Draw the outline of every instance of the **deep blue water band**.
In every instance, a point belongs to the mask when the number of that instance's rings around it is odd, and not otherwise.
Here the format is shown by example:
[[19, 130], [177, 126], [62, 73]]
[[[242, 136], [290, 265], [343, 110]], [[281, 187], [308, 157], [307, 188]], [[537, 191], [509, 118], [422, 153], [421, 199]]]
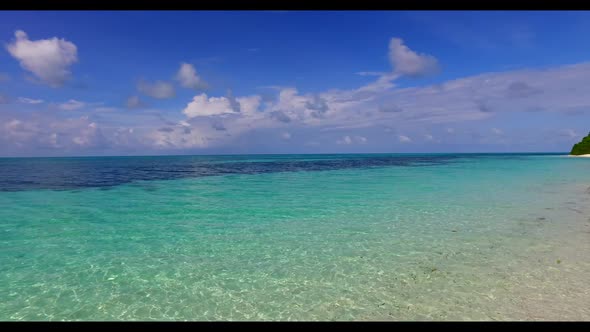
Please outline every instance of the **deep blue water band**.
[[12, 158], [0, 159], [0, 191], [16, 191], [46, 189], [57, 190], [69, 190], [94, 187], [107, 188], [136, 181], [163, 180], [233, 174], [254, 174], [284, 172], [321, 171], [357, 168], [382, 167], [414, 167], [438, 165], [454, 162], [461, 158], [479, 158], [489, 156], [507, 158], [518, 158], [525, 155], [507, 154], [443, 154], [421, 155], [369, 154], [365, 155], [288, 155], [240, 156], [170, 156], [148, 157], [91, 157], [69, 158]]

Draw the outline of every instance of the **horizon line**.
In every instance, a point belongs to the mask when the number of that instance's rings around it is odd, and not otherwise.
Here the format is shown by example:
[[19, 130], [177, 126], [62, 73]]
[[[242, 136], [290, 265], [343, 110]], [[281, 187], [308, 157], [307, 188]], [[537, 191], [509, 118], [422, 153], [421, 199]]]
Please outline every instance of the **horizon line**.
[[538, 154], [542, 155], [557, 154], [570, 154], [570, 152], [555, 151], [551, 152], [546, 151], [542, 152], [526, 152], [523, 151], [519, 152], [362, 152], [356, 153], [352, 152], [340, 153], [335, 152], [329, 153], [245, 153], [223, 154], [170, 154], [138, 155], [82, 155], [60, 156], [0, 156], [0, 159], [49, 158], [112, 158], [135, 157], [183, 157], [228, 156], [269, 156], [278, 155], [282, 156], [297, 155], [394, 155], [433, 155], [456, 154], [460, 154], [464, 155], [471, 154]]

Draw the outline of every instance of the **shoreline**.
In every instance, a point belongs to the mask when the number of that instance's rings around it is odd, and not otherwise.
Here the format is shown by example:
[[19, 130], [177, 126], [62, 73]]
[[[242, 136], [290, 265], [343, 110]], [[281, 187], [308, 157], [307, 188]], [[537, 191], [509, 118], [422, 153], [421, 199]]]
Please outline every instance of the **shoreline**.
[[572, 157], [581, 157], [590, 158], [590, 154], [576, 155], [571, 155], [571, 154], [567, 156]]

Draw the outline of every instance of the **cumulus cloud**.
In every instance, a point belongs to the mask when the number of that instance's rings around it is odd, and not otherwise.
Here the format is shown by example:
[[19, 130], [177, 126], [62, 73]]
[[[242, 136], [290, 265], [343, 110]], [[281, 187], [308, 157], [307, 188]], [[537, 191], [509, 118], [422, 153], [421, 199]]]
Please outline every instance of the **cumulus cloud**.
[[93, 140], [96, 136], [97, 132], [97, 124], [93, 122], [90, 122], [85, 128], [81, 128], [81, 129], [78, 135], [74, 136], [73, 135], [72, 142], [75, 144], [79, 146], [87, 146], [93, 143], [94, 143]]
[[3, 127], [0, 133], [5, 141], [10, 141], [14, 144], [18, 146], [22, 146], [33, 137], [34, 137], [39, 130], [39, 125], [36, 123], [32, 123], [24, 121], [17, 119], [10, 119], [4, 123]]
[[255, 95], [251, 96], [236, 98], [236, 99], [240, 106], [240, 110], [242, 114], [249, 115], [255, 114], [258, 110], [261, 104], [262, 99], [261, 96]]
[[189, 118], [214, 116], [221, 115], [234, 115], [244, 117], [251, 119], [256, 119], [261, 113], [259, 110], [261, 104], [262, 98], [257, 95], [235, 98], [232, 96], [230, 91], [226, 97], [209, 97], [204, 93], [194, 96], [192, 101], [188, 103], [182, 112], [185, 115]]
[[159, 99], [164, 99], [171, 98], [175, 96], [175, 90], [172, 84], [168, 82], [160, 81], [153, 82], [153, 83], [142, 80], [140, 80], [137, 86], [138, 91], [148, 96]]
[[[309, 142], [321, 142], [321, 147], [327, 151], [335, 144], [359, 146], [391, 143], [391, 139], [401, 143], [419, 142], [425, 144], [454, 144], [466, 139], [469, 144], [508, 142], [512, 134], [492, 130], [506, 118], [521, 119], [525, 116], [546, 117], [546, 123], [553, 126], [556, 119], [562, 119], [562, 128], [571, 126], [574, 134], [580, 131], [590, 108], [590, 62], [541, 70], [524, 70], [489, 73], [455, 79], [434, 85], [415, 87], [396, 87], [393, 82], [398, 76], [425, 74], [432, 65], [407, 65], [429, 63], [422, 60], [411, 62], [406, 59], [426, 57], [406, 48], [400, 39], [397, 52], [404, 56], [399, 56], [393, 72], [379, 75], [375, 81], [355, 89], [301, 92], [294, 87], [276, 87], [270, 95], [232, 96], [230, 92], [224, 96], [195, 95], [177, 114], [166, 114], [175, 120], [165, 119], [158, 112], [120, 112], [102, 113], [95, 119], [79, 126], [76, 131], [91, 130], [90, 122], [96, 123], [97, 137], [90, 140], [114, 146], [132, 145], [160, 149], [208, 148], [236, 144], [246, 147], [246, 136], [265, 133], [279, 139], [286, 139], [286, 133], [304, 133], [310, 140], [301, 146], [309, 146]], [[63, 145], [65, 141], [75, 144], [71, 137], [67, 139], [59, 132], [48, 132], [47, 125], [50, 121], [31, 121], [18, 116], [6, 117], [7, 112], [0, 112], [0, 124], [8, 124], [23, 137], [37, 130], [43, 138], [28, 142], [51, 141], [50, 134], [56, 134], [55, 141]], [[549, 139], [561, 136], [561, 142], [569, 143], [571, 132], [550, 132]], [[4, 139], [0, 147], [12, 146], [24, 140]], [[567, 124], [574, 112], [579, 119], [574, 125]], [[132, 107], [140, 102], [136, 95], [127, 105]], [[404, 128], [402, 133], [390, 128]], [[548, 141], [530, 138], [531, 142]], [[1, 105], [5, 110], [12, 105]], [[563, 115], [569, 118], [558, 118]]]
[[[447, 138], [442, 137], [438, 140], [448, 139], [452, 136], [462, 139], [456, 131], [470, 123], [478, 123], [491, 118], [500, 113], [512, 113], [525, 112], [537, 108], [547, 112], [570, 114], [573, 109], [590, 109], [590, 78], [590, 63], [559, 67], [548, 70], [532, 70], [491, 73], [457, 79], [430, 86], [403, 88], [392, 88], [360, 93], [361, 89], [351, 90], [331, 90], [318, 93], [300, 94], [296, 88], [280, 88], [276, 99], [265, 102], [260, 110], [249, 115], [233, 112], [237, 115], [223, 123], [229, 132], [235, 133], [234, 129], [290, 126], [316, 128], [320, 131], [333, 131], [356, 130], [394, 125], [398, 127], [411, 128], [403, 135], [410, 138], [413, 130], [419, 135], [421, 130], [428, 130], [433, 126], [440, 126], [441, 134], [445, 133]], [[512, 98], [507, 95], [507, 91], [532, 91], [521, 84], [514, 85], [514, 82], [522, 82], [534, 90], [534, 94], [520, 93], [518, 98]], [[355, 136], [348, 134], [338, 140], [340, 144], [352, 144]], [[491, 130], [488, 126], [481, 128], [482, 132]], [[231, 112], [226, 104], [227, 112]]]
[[325, 114], [329, 109], [328, 103], [327, 103], [326, 99], [323, 98], [317, 95], [315, 95], [305, 102], [305, 107], [309, 110], [311, 111], [309, 113], [312, 117], [317, 118], [322, 118], [326, 115]]
[[78, 61], [77, 50], [76, 45], [71, 42], [56, 37], [49, 39], [29, 40], [27, 34], [21, 30], [17, 30], [15, 33], [16, 40], [6, 46], [8, 51], [14, 58], [18, 60], [22, 68], [30, 72], [43, 82], [52, 87], [61, 87], [71, 76], [70, 66]]
[[291, 122], [291, 118], [282, 111], [274, 111], [270, 113], [270, 117], [280, 122], [287, 123]]
[[[190, 119], [224, 116], [223, 131], [234, 138], [253, 129], [281, 127], [304, 128], [317, 128], [318, 132], [359, 130], [393, 125], [405, 128], [404, 136], [413, 141], [410, 134], [422, 135], [423, 130], [430, 130], [434, 126], [439, 127], [440, 139], [426, 139], [431, 141], [441, 142], [446, 139], [464, 139], [455, 131], [464, 132], [461, 128], [469, 123], [477, 123], [493, 117], [498, 113], [525, 112], [533, 108], [539, 108], [547, 112], [569, 114], [573, 108], [580, 109], [590, 104], [590, 91], [586, 83], [590, 74], [590, 63], [547, 70], [532, 70], [485, 74], [448, 81], [440, 84], [422, 87], [376, 89], [371, 91], [359, 89], [353, 90], [333, 90], [317, 93], [300, 94], [296, 88], [278, 88], [276, 98], [263, 101], [261, 96], [237, 97], [235, 101], [240, 107], [232, 106], [233, 97], [209, 97], [203, 94], [195, 97], [183, 112]], [[507, 90], [525, 91], [522, 84], [514, 86], [513, 82], [522, 82], [539, 92], [514, 98], [508, 97]], [[338, 144], [360, 144], [362, 140], [348, 133], [337, 140]], [[226, 139], [226, 137], [208, 133], [209, 144], [216, 139]], [[220, 122], [207, 122], [210, 128], [219, 132]], [[407, 143], [406, 138], [395, 135], [397, 139]], [[491, 130], [488, 126], [480, 128], [482, 132]]]
[[439, 64], [436, 58], [430, 55], [424, 54], [418, 54], [407, 47], [402, 39], [398, 38], [391, 38], [389, 46], [389, 57], [395, 72], [403, 75], [417, 77], [432, 74], [439, 71]]
[[299, 95], [298, 90], [294, 88], [287, 88], [280, 90], [277, 103], [274, 105], [275, 109], [279, 110], [288, 115], [294, 114], [302, 111], [306, 109], [306, 105], [308, 101], [306, 97]]
[[188, 103], [182, 112], [189, 118], [198, 117], [219, 115], [226, 114], [236, 113], [231, 103], [229, 98], [223, 97], [207, 97], [207, 95], [203, 93], [194, 97], [192, 101]]
[[23, 97], [18, 97], [18, 101], [21, 103], [28, 104], [39, 104], [44, 103], [44, 100], [38, 99], [34, 99]]
[[336, 115], [345, 109], [359, 103], [360, 100], [357, 91], [333, 91], [321, 93], [310, 93], [302, 95], [296, 88], [280, 88], [276, 100], [266, 103], [265, 111], [277, 122], [287, 123], [294, 122], [306, 125], [318, 125], [322, 123], [327, 123]]
[[207, 85], [197, 74], [196, 70], [192, 64], [185, 63], [181, 63], [181, 65], [176, 75], [176, 78], [182, 87], [193, 89], [203, 89], [207, 87]]
[[86, 103], [72, 99], [70, 99], [70, 100], [64, 103], [58, 105], [58, 108], [62, 110], [65, 110], [70, 111], [82, 108], [87, 105], [86, 104]]
[[211, 122], [211, 124], [212, 128], [218, 131], [224, 131], [228, 129], [224, 126], [224, 125], [222, 120], [218, 118], [213, 118]]
[[65, 150], [82, 149], [101, 146], [103, 142], [103, 137], [97, 123], [90, 120], [87, 116], [77, 118], [63, 119], [33, 118], [28, 120], [12, 119], [8, 120], [0, 131], [0, 141], [4, 140], [11, 143], [12, 146], [26, 148], [48, 149], [48, 148]]
[[206, 129], [202, 131], [197, 128], [190, 128], [181, 125], [170, 128], [173, 130], [168, 130], [162, 131], [158, 130], [149, 132], [144, 138], [149, 142], [151, 147], [158, 149], [170, 149], [197, 148], [203, 148], [208, 146], [210, 142]]

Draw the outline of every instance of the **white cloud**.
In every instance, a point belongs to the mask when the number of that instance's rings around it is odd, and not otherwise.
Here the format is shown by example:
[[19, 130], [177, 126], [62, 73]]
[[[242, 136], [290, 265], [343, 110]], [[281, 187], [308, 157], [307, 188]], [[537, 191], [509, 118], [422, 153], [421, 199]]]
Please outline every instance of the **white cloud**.
[[355, 143], [360, 144], [364, 144], [368, 141], [366, 137], [362, 136], [355, 136], [352, 138], [348, 135], [347, 135], [336, 141], [337, 144], [348, 145]]
[[408, 143], [412, 141], [408, 136], [402, 135], [398, 135], [398, 140], [402, 143]]
[[[189, 117], [225, 114], [231, 116], [224, 119], [223, 125], [227, 134], [236, 136], [247, 131], [260, 128], [305, 127], [311, 128], [316, 127], [320, 131], [337, 131], [388, 126], [404, 127], [408, 138], [427, 130], [432, 130], [434, 125], [449, 137], [463, 131], [462, 126], [467, 123], [477, 125], [498, 113], [521, 112], [537, 109], [548, 112], [570, 114], [574, 110], [590, 109], [590, 63], [544, 70], [533, 70], [484, 74], [448, 81], [441, 84], [423, 87], [375, 89], [371, 91], [360, 89], [346, 91], [334, 90], [318, 93], [301, 95], [296, 88], [280, 88], [276, 100], [263, 102], [260, 96], [242, 97], [235, 98], [240, 105], [241, 112], [232, 106], [228, 97], [208, 98], [202, 97], [183, 112]], [[356, 142], [353, 135], [349, 135], [349, 141], [343, 135], [338, 144], [351, 144]], [[491, 129], [488, 125], [480, 129], [482, 133]], [[395, 111], [384, 112], [383, 109]]]
[[164, 99], [171, 98], [175, 96], [175, 91], [173, 85], [170, 83], [162, 81], [157, 81], [153, 83], [148, 82], [143, 80], [140, 80], [137, 86], [138, 91], [148, 96], [159, 99]]
[[286, 88], [279, 91], [278, 101], [276, 105], [276, 108], [288, 113], [293, 113], [299, 110], [302, 110], [306, 108], [306, 103], [308, 99], [298, 94], [298, 90], [294, 88]]
[[27, 35], [22, 29], [15, 32], [16, 40], [7, 45], [7, 50], [14, 58], [18, 60], [22, 68], [32, 73], [43, 82], [53, 87], [58, 87], [63, 85], [71, 76], [70, 66], [74, 63], [78, 61], [76, 45], [64, 39], [59, 39], [55, 37], [50, 39], [44, 39], [33, 41], [28, 39]]
[[70, 100], [66, 102], [59, 105], [58, 106], [59, 109], [64, 110], [70, 111], [82, 108], [87, 105], [86, 104], [86, 103], [72, 99], [70, 99]]
[[336, 101], [340, 92], [333, 95], [329, 93], [311, 94], [301, 95], [296, 88], [282, 88], [279, 92], [277, 101], [268, 104], [265, 110], [276, 122], [285, 123], [298, 122], [307, 125], [316, 125], [321, 123], [332, 114], [338, 111], [339, 107], [345, 105], [348, 101], [340, 102]]
[[186, 88], [195, 89], [202, 89], [207, 87], [207, 84], [198, 76], [194, 67], [192, 64], [182, 63], [176, 75], [176, 79], [179, 81], [180, 85]]
[[344, 94], [353, 99], [362, 99], [366, 100], [374, 98], [377, 95], [395, 87], [393, 81], [397, 79], [401, 76], [418, 77], [439, 72], [439, 67], [438, 60], [432, 56], [423, 54], [418, 54], [407, 47], [400, 38], [392, 38], [389, 45], [389, 58], [391, 63], [394, 68], [393, 72], [380, 72], [368, 71], [358, 72], [357, 74], [363, 76], [378, 76], [378, 80]]
[[21, 146], [25, 143], [31, 140], [31, 138], [35, 137], [37, 132], [39, 131], [39, 124], [26, 122], [21, 120], [15, 119], [11, 119], [4, 124], [4, 128], [0, 132], [0, 134], [4, 140], [11, 142], [17, 146]]
[[262, 98], [258, 95], [254, 95], [252, 96], [235, 98], [240, 105], [240, 110], [242, 114], [253, 114], [257, 112], [260, 106]]
[[[545, 117], [540, 123], [546, 124], [547, 140], [559, 138], [564, 142], [575, 137], [590, 109], [590, 62], [541, 70], [525, 70], [489, 73], [456, 79], [430, 86], [398, 88], [393, 82], [397, 78], [410, 72], [406, 67], [405, 74], [398, 71], [382, 74], [373, 82], [355, 89], [300, 93], [295, 87], [281, 87], [272, 92], [276, 95], [218, 96], [196, 95], [179, 114], [167, 114], [168, 119], [156, 112], [104, 112], [96, 117], [97, 133], [104, 132], [109, 134], [108, 141], [116, 145], [132, 144], [167, 149], [206, 148], [247, 141], [243, 135], [268, 133], [269, 137], [285, 138], [284, 133], [303, 133], [326, 149], [335, 143], [346, 145], [361, 144], [379, 144], [391, 139], [404, 143], [416, 141], [455, 144], [470, 144], [508, 142], [513, 138], [506, 134], [495, 136], [492, 129], [507, 118], [524, 118], [528, 115]], [[59, 131], [46, 129], [49, 121], [28, 121], [4, 110], [12, 106], [7, 103], [0, 114], [0, 127], [10, 122], [22, 138], [37, 131], [39, 139], [32, 139], [28, 142], [45, 142], [54, 141], [63, 147], [68, 139], [71, 144], [83, 143], [83, 138], [75, 140]], [[553, 119], [562, 121], [562, 129], [571, 126], [571, 131], [557, 132], [549, 126], [557, 126]], [[7, 139], [0, 144], [2, 149], [8, 144], [22, 144], [23, 140]], [[87, 122], [65, 133], [92, 129]], [[134, 96], [128, 100], [128, 106], [138, 105], [140, 97]], [[382, 130], [386, 128], [403, 129], [403, 135], [397, 130]], [[35, 100], [20, 98], [20, 103]], [[539, 138], [531, 137], [530, 141], [540, 142]], [[100, 141], [99, 134], [92, 142]], [[372, 134], [370, 142], [365, 135]], [[334, 136], [322, 136], [327, 132]], [[13, 118], [21, 123], [12, 123]], [[414, 51], [404, 50], [410, 54]]]
[[44, 100], [38, 99], [34, 99], [23, 97], [18, 97], [18, 101], [21, 103], [30, 104], [39, 104], [44, 103]]
[[212, 97], [208, 98], [206, 94], [203, 93], [194, 97], [190, 104], [189, 102], [183, 112], [188, 118], [198, 117], [218, 115], [236, 113], [229, 99], [225, 97]]
[[389, 54], [390, 60], [394, 68], [394, 72], [399, 74], [416, 77], [436, 73], [439, 69], [438, 61], [434, 56], [423, 54], [418, 54], [407, 47], [401, 38], [391, 38], [389, 46]]
[[90, 121], [87, 115], [79, 118], [61, 119], [35, 118], [25, 120], [13, 119], [8, 121], [0, 132], [0, 140], [5, 140], [13, 146], [24, 148], [36, 148], [44, 151], [48, 148], [57, 148], [67, 150], [101, 146], [103, 137], [97, 123]]
[[211, 132], [211, 128], [197, 125], [187, 126], [180, 124], [179, 125], [167, 128], [167, 130], [154, 130], [148, 133], [146, 137], [147, 140], [152, 147], [159, 149], [170, 149], [197, 148], [209, 147], [211, 139], [207, 136], [215, 134]]
[[388, 73], [382, 75], [374, 82], [370, 83], [355, 90], [352, 95], [357, 98], [366, 99], [370, 99], [373, 95], [390, 89], [396, 86], [391, 82], [399, 77], [399, 74], [395, 73]]
[[96, 134], [97, 127], [97, 123], [91, 122], [84, 128], [79, 132], [79, 135], [77, 135], [72, 138], [72, 142], [77, 145], [80, 146], [86, 146], [91, 144], [93, 139]]

